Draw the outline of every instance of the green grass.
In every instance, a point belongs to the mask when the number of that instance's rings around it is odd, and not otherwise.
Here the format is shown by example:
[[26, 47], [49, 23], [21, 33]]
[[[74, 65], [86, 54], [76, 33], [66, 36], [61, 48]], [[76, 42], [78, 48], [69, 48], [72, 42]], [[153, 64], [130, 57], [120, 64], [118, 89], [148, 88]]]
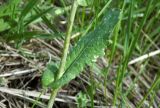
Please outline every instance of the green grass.
[[[54, 101], [56, 96], [63, 87], [70, 89], [70, 82], [75, 81], [75, 85], [77, 84], [82, 85], [81, 89], [77, 87], [77, 100], [78, 104], [77, 107], [84, 106], [84, 107], [88, 106], [92, 108], [96, 106], [105, 106], [112, 105], [110, 106], [139, 107], [137, 108], [146, 107], [151, 107], [160, 106], [158, 99], [160, 96], [158, 93], [160, 80], [159, 74], [160, 66], [160, 56], [156, 55], [147, 59], [148, 60], [140, 61], [131, 65], [127, 64], [132, 60], [147, 53], [159, 50], [160, 42], [160, 4], [159, 0], [123, 0], [115, 2], [114, 0], [94, 0], [87, 5], [81, 4], [77, 4], [76, 0], [74, 2], [74, 3], [69, 0], [30, 0], [26, 1], [16, 0], [12, 0], [3, 3], [0, 7], [0, 43], [6, 43], [16, 49], [19, 54], [33, 61], [34, 57], [39, 58], [43, 58], [43, 56], [36, 55], [28, 56], [24, 52], [25, 46], [33, 42], [29, 41], [40, 39], [49, 44], [59, 39], [64, 48], [56, 47], [62, 53], [61, 55], [57, 54], [56, 56], [62, 58], [59, 60], [52, 58], [51, 66], [55, 67], [57, 68], [48, 68], [47, 64], [45, 65], [45, 69], [39, 71], [44, 71], [44, 74], [41, 74], [43, 81], [52, 81], [50, 82], [43, 82], [48, 89], [52, 89], [52, 95], [47, 108], [52, 108], [52, 104], [59, 104]], [[120, 10], [119, 14], [115, 12], [109, 12], [113, 9]], [[33, 106], [35, 106], [38, 101], [46, 102], [37, 98]], [[80, 34], [73, 38], [71, 36], [79, 32]], [[102, 18], [110, 18], [111, 17], [106, 23]], [[48, 74], [48, 71], [51, 75], [48, 77], [42, 75]], [[80, 81], [76, 79], [79, 77], [84, 80]], [[81, 100], [88, 104], [82, 105]], [[39, 89], [43, 89], [40, 85]], [[100, 102], [98, 104], [94, 101]], [[55, 77], [50, 79], [51, 76]]]

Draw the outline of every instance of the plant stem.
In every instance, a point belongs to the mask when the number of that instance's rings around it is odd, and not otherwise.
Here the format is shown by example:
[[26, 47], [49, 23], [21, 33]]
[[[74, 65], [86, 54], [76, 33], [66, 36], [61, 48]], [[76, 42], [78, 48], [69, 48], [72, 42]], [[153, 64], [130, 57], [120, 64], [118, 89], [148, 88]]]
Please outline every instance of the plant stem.
[[158, 84], [159, 86], [160, 80], [160, 75], [157, 76], [159, 77], [155, 80], [150, 88], [143, 98], [139, 103], [137, 107], [137, 108], [141, 108], [144, 102], [151, 93], [157, 86]]
[[[63, 54], [62, 57], [59, 69], [56, 79], [57, 80], [61, 78], [64, 73], [66, 61], [68, 51], [69, 47], [71, 34], [73, 26], [75, 16], [78, 5], [77, 1], [75, 0], [72, 6], [72, 9], [70, 17], [68, 24], [68, 27], [66, 36], [64, 44]], [[54, 103], [54, 101], [58, 91], [59, 91], [60, 88], [58, 88], [52, 91], [48, 105], [48, 107], [46, 108], [52, 108]]]
[[47, 108], [52, 108], [56, 97], [57, 93], [59, 90], [60, 89], [56, 89], [52, 91], [48, 104]]
[[[120, 16], [119, 21], [115, 29], [115, 34], [114, 32], [115, 35], [112, 48], [111, 57], [110, 61], [109, 61], [111, 65], [112, 59], [113, 59], [116, 48], [116, 46], [118, 39], [117, 41], [118, 37], [118, 33], [120, 29], [121, 25], [122, 18], [123, 18], [124, 11], [126, 4], [124, 0], [123, 4], [122, 9], [120, 13]], [[113, 106], [117, 105], [116, 104], [117, 98], [117, 96], [119, 92], [119, 80], [120, 76], [119, 78], [121, 71], [120, 73], [120, 68], [119, 66], [117, 74], [116, 87], [113, 99]]]
[[64, 73], [64, 71], [66, 60], [69, 47], [71, 34], [73, 26], [73, 24], [76, 12], [78, 5], [77, 1], [75, 0], [72, 6], [72, 10], [71, 15], [69, 21], [68, 30], [67, 31], [67, 35], [65, 39], [63, 52], [62, 59], [60, 65], [59, 71], [57, 77], [57, 79], [61, 78]]

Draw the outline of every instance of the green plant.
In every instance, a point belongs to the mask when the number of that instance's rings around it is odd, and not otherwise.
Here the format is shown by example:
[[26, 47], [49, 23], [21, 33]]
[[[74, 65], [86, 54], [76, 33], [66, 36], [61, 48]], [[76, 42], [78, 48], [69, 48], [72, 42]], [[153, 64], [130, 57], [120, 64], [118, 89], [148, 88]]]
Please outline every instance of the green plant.
[[85, 93], [79, 92], [81, 93], [78, 93], [77, 97], [76, 95], [76, 100], [78, 104], [77, 103], [78, 108], [86, 108], [87, 103], [88, 101], [87, 97]]
[[[62, 34], [57, 31], [54, 26], [49, 20], [53, 17], [57, 16], [62, 14], [70, 9], [70, 7], [62, 8], [55, 8], [48, 6], [40, 7], [37, 5], [39, 0], [30, 0], [25, 4], [23, 4], [24, 9], [23, 7], [22, 10], [19, 6], [19, 5], [21, 1], [19, 0], [12, 0], [7, 3], [1, 6], [0, 9], [0, 32], [3, 32], [3, 35], [0, 37], [4, 40], [9, 42], [14, 40], [17, 45], [17, 46], [21, 46], [24, 42], [33, 38], [50, 39], [58, 38], [62, 38]], [[47, 33], [43, 31], [33, 30], [34, 31], [29, 31], [28, 28], [31, 24], [35, 24], [43, 21], [53, 32], [51, 33]], [[51, 17], [48, 17], [53, 13], [55, 14]], [[7, 19], [4, 18], [7, 17]], [[6, 31], [8, 32], [5, 32]]]
[[[104, 48], [106, 48], [108, 44], [108, 40], [114, 28], [118, 21], [119, 15], [119, 10], [115, 9], [113, 9], [106, 12], [105, 13], [103, 20], [102, 20], [100, 25], [92, 32], [88, 33], [86, 36], [82, 37], [75, 47], [72, 50], [69, 54], [66, 61], [67, 61], [65, 67], [62, 72], [62, 73], [59, 78], [59, 74], [59, 72], [55, 75], [58, 75], [58, 76], [56, 76], [56, 80], [52, 82], [52, 83], [48, 85], [53, 89], [54, 93], [59, 91], [57, 89], [61, 88], [64, 84], [66, 84], [77, 76], [83, 70], [86, 65], [90, 65], [98, 57], [104, 55]], [[66, 51], [65, 54], [67, 51], [66, 49]], [[41, 76], [44, 77], [46, 76]], [[55, 99], [55, 94], [54, 97]], [[50, 106], [49, 108], [51, 108]]]
[[[43, 107], [39, 105], [44, 92], [52, 90], [52, 94], [48, 103], [48, 108], [52, 107], [57, 94], [63, 86], [69, 84], [71, 80], [75, 79], [69, 86], [65, 86], [64, 89], [70, 91], [70, 87], [72, 87], [77, 91], [72, 94], [66, 94], [74, 96], [77, 94], [75, 102], [78, 107], [92, 107], [90, 108], [112, 105], [122, 107], [146, 107], [155, 107], [160, 106], [158, 102], [158, 89], [160, 80], [159, 73], [159, 56], [152, 57], [160, 53], [159, 47], [160, 29], [159, 25], [160, 11], [160, 4], [159, 0], [151, 0], [147, 1], [137, 0], [122, 0], [115, 2], [112, 0], [0, 0], [0, 68], [2, 72], [15, 70], [14, 69], [21, 68], [21, 66], [5, 66], [11, 61], [27, 61], [22, 64], [27, 68], [28, 67], [38, 69], [36, 78], [31, 78], [39, 81], [43, 66], [36, 65], [39, 63], [43, 65], [47, 63], [41, 77], [43, 88], [37, 83], [35, 83], [38, 88], [42, 93], [31, 101], [33, 103], [32, 108], [38, 106]], [[17, 83], [17, 77], [12, 81], [6, 77], [3, 78], [3, 74], [1, 72], [0, 77], [8, 81], [3, 82], [2, 86], [15, 87], [10, 82]], [[25, 78], [22, 77], [22, 84], [26, 82], [26, 77], [28, 82], [28, 74], [22, 74]], [[15, 53], [21, 57], [10, 57], [10, 52]], [[4, 53], [9, 53], [9, 60]], [[145, 62], [136, 60], [143, 60], [147, 59]], [[5, 59], [7, 63], [3, 63], [3, 59]], [[46, 107], [45, 101], [41, 100], [45, 103], [42, 105]], [[64, 105], [71, 105], [69, 102]], [[60, 104], [57, 101], [55, 105]], [[32, 89], [36, 91], [36, 87]], [[62, 52], [61, 51], [64, 45], [64, 48]], [[26, 95], [24, 98], [27, 99]]]

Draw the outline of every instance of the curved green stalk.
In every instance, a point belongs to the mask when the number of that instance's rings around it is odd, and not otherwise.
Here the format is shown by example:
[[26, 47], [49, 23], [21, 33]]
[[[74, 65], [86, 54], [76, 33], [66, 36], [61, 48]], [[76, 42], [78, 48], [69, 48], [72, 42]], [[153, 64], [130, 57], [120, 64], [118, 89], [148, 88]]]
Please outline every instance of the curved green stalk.
[[157, 86], [160, 82], [160, 75], [158, 75], [158, 78], [154, 81], [152, 85], [146, 94], [143, 98], [139, 103], [137, 107], [137, 108], [141, 108], [144, 102], [151, 93]]
[[[56, 79], [57, 80], [62, 77], [62, 76], [64, 73], [65, 66], [66, 62], [67, 55], [69, 47], [71, 34], [73, 26], [73, 24], [76, 12], [78, 5], [77, 1], [75, 0], [72, 6], [72, 10], [70, 18], [68, 23], [68, 25], [69, 23], [68, 28], [64, 44], [63, 54], [62, 57], [59, 69]], [[51, 95], [50, 98], [48, 105], [48, 107], [46, 108], [52, 108], [54, 103], [54, 101], [58, 91], [59, 91], [60, 88], [56, 88], [58, 89], [53, 90]]]
[[[120, 13], [120, 16], [119, 21], [115, 29], [114, 35], [115, 34], [112, 48], [111, 57], [109, 61], [109, 67], [113, 59], [115, 51], [116, 51], [116, 46], [118, 39], [118, 33], [120, 29], [121, 25], [121, 23], [123, 16], [124, 11], [126, 4], [124, 0], [123, 4], [122, 9]], [[118, 93], [117, 82], [116, 83], [116, 88], [113, 99], [113, 105], [116, 105], [116, 101]], [[107, 81], [107, 80], [108, 79], [104, 80]], [[109, 69], [109, 68], [108, 67], [108, 69]], [[107, 71], [108, 71], [108, 70], [107, 69]], [[117, 76], [118, 76], [118, 75], [117, 74]], [[106, 75], [106, 77], [107, 77], [107, 76]]]

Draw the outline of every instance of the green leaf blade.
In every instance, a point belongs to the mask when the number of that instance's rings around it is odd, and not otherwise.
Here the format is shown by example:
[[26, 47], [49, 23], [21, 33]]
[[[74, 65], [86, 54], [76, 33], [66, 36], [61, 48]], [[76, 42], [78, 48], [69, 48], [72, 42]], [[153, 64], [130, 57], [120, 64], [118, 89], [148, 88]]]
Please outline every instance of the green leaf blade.
[[104, 51], [103, 51], [106, 46], [106, 44], [114, 28], [118, 21], [119, 17], [119, 10], [114, 9], [107, 11], [104, 18], [103, 19], [100, 25], [92, 32], [83, 37], [82, 38], [73, 49], [69, 55], [67, 59], [67, 61], [64, 75], [58, 80], [50, 84], [50, 86], [54, 89], [62, 86], [66, 84], [77, 76], [83, 70], [87, 63], [87, 65], [88, 65], [92, 64], [93, 60], [94, 60], [98, 57], [103, 55], [104, 53]]
[[20, 16], [20, 20], [22, 20], [32, 9], [36, 4], [36, 2], [37, 4], [39, 0], [30, 0], [23, 10], [22, 11]]

